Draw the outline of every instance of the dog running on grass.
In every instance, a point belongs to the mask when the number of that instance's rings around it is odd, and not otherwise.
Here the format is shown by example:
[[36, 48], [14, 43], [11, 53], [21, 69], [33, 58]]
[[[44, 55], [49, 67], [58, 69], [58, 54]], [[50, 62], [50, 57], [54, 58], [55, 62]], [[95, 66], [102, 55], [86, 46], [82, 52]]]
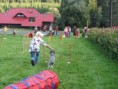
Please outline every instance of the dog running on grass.
[[52, 68], [54, 64], [55, 58], [55, 51], [51, 50], [50, 53], [50, 57], [48, 65], [48, 68]]

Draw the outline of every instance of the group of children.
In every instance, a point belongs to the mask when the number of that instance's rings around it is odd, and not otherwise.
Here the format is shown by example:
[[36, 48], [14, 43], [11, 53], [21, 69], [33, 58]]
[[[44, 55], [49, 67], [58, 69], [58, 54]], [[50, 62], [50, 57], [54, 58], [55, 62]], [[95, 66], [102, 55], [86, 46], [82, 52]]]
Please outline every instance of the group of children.
[[46, 26], [45, 24], [42, 30], [45, 32], [48, 30], [49, 30], [49, 35], [52, 36], [55, 34], [56, 35], [58, 35], [58, 26], [53, 27], [51, 24], [48, 29], [47, 24]]
[[[68, 24], [67, 26], [65, 26], [64, 31], [63, 35], [64, 34], [63, 36], [66, 37], [70, 37], [71, 33], [72, 32], [73, 32], [73, 36], [75, 36], [77, 38], [81, 37], [80, 36], [80, 31], [79, 27], [75, 26], [74, 25], [72, 30], [71, 28]], [[58, 26], [53, 27], [51, 24], [49, 27], [49, 35], [53, 36], [54, 34], [57, 35], [58, 33]], [[87, 38], [88, 36], [88, 29], [89, 31], [88, 27], [84, 27], [84, 29], [82, 31], [82, 37], [83, 37]], [[47, 28], [46, 24], [43, 28], [44, 33], [46, 30], [47, 32]]]
[[[71, 31], [73, 32], [73, 37], [74, 36], [77, 38], [79, 38], [80, 34], [80, 30], [79, 27], [75, 26], [73, 27], [73, 31], [70, 29], [72, 28], [70, 26], [66, 26], [64, 29], [64, 37], [70, 37], [70, 35]], [[82, 32], [82, 37], [83, 37], [87, 38], [88, 36], [88, 29], [89, 31], [88, 27], [84, 27], [83, 31]]]

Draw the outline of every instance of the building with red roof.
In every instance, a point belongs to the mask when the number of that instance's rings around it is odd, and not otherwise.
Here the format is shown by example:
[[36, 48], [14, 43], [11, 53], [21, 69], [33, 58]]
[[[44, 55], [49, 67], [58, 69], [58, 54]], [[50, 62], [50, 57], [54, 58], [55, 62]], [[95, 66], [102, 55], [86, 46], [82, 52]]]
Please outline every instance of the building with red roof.
[[36, 27], [40, 28], [46, 25], [48, 25], [48, 26], [54, 22], [54, 16], [52, 14], [46, 13], [42, 14], [37, 11], [36, 9], [32, 8], [13, 8], [9, 10], [4, 13], [0, 13], [0, 26], [9, 25], [12, 27], [12, 26], [16, 27], [14, 26], [21, 27]]

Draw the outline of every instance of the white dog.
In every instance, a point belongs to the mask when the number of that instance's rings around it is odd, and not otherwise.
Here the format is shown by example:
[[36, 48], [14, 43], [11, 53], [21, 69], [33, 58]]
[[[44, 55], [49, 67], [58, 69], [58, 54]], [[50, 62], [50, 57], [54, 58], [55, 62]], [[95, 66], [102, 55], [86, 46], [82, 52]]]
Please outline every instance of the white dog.
[[52, 68], [54, 64], [55, 58], [55, 51], [52, 51], [51, 49], [50, 53], [50, 57], [48, 65], [48, 68]]

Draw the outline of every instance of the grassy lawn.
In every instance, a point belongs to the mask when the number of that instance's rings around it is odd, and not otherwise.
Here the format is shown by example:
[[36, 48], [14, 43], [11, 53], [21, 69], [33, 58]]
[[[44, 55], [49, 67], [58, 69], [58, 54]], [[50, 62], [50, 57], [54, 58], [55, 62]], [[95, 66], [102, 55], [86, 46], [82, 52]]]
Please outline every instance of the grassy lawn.
[[[51, 41], [49, 37], [44, 37], [44, 40], [51, 46], [55, 48], [56, 54], [56, 59], [54, 67], [51, 70], [55, 72], [58, 76], [61, 82], [59, 86], [59, 89], [118, 89], [118, 62], [112, 60], [105, 57], [103, 53], [100, 51], [98, 47], [91, 43], [86, 39], [82, 38], [75, 39], [74, 37], [65, 38], [62, 40], [58, 39], [60, 38], [56, 36], [54, 36]], [[41, 54], [38, 65], [34, 66], [33, 67], [30, 63], [30, 55], [28, 51], [29, 42], [30, 38], [24, 38], [23, 36], [19, 36], [7, 35], [6, 38], [8, 39], [3, 39], [0, 35], [0, 89], [2, 89], [9, 84], [15, 83], [24, 78], [40, 72], [44, 70], [47, 70], [47, 66], [48, 62], [44, 62], [49, 60], [49, 49], [42, 47], [41, 48]], [[66, 62], [71, 61], [70, 65]], [[71, 54], [71, 55], [68, 54], [72, 53]]]

